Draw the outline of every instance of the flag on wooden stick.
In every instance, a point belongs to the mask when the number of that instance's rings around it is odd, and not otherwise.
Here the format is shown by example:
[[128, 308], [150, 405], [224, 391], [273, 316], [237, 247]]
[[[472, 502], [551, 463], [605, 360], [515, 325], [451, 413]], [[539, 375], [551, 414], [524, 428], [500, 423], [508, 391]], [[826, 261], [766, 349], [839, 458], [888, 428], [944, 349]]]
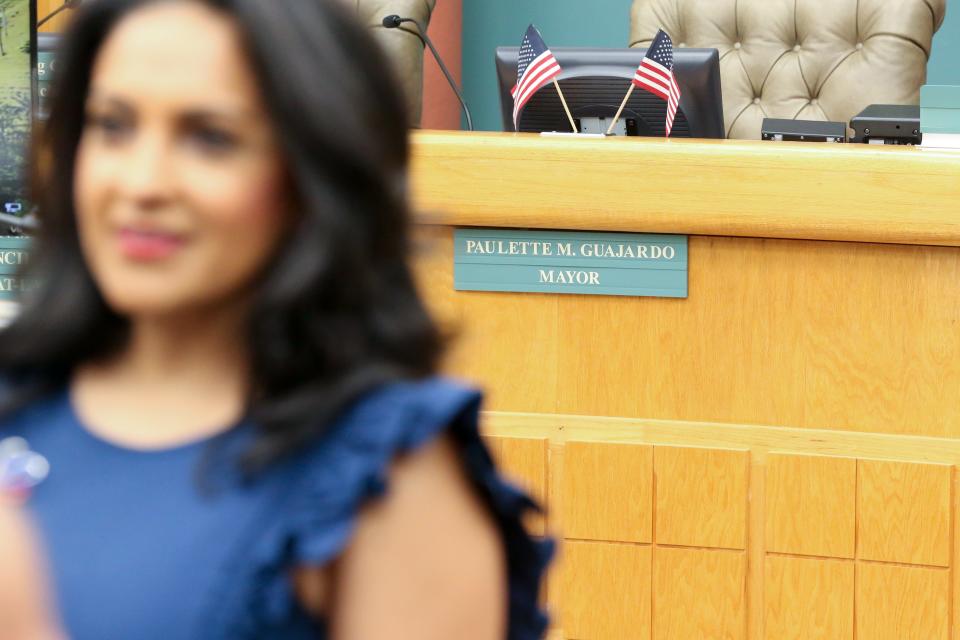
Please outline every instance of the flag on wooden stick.
[[633, 85], [646, 90], [667, 101], [666, 128], [666, 136], [670, 135], [679, 105], [680, 93], [673, 70], [674, 62], [674, 49], [672, 40], [666, 32], [659, 30], [656, 37], [647, 51], [632, 81]]
[[667, 138], [671, 134], [681, 94], [673, 69], [674, 65], [673, 42], [669, 35], [661, 29], [646, 52], [632, 80], [630, 87], [610, 125], [607, 134], [611, 134], [634, 90], [640, 88], [656, 95], [667, 102], [665, 129]]
[[511, 92], [514, 98], [513, 121], [515, 130], [519, 130], [519, 119], [522, 109], [538, 90], [547, 84], [553, 82], [566, 112], [572, 128], [576, 132], [576, 127], [562, 92], [556, 79], [562, 71], [560, 66], [535, 26], [531, 24], [528, 28], [523, 39], [519, 52], [518, 61], [518, 78], [517, 83]]

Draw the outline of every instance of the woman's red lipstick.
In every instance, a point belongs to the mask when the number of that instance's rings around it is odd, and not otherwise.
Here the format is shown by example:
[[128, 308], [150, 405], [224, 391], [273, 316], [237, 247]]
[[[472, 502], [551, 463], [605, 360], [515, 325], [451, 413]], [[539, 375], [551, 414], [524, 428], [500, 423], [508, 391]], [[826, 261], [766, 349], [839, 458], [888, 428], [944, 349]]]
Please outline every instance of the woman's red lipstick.
[[119, 233], [118, 239], [121, 253], [126, 257], [133, 260], [146, 261], [162, 260], [169, 257], [183, 246], [184, 240], [180, 235], [158, 231], [129, 228], [122, 228]]

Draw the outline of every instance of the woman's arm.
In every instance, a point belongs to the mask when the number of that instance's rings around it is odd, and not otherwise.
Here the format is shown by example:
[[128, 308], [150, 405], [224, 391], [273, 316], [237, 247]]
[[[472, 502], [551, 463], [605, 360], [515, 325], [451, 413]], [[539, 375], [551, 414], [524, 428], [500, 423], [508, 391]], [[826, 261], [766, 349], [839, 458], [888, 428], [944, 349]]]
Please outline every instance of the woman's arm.
[[55, 626], [53, 616], [47, 605], [46, 592], [39, 559], [29, 528], [19, 513], [11, 506], [0, 501], [0, 640], [59, 640], [63, 637]]
[[[454, 444], [445, 438], [397, 462], [390, 473], [388, 495], [363, 511], [352, 542], [324, 580], [322, 575], [301, 575], [297, 587], [308, 608], [316, 611], [317, 596], [326, 601], [325, 609], [334, 640], [502, 640], [505, 636], [508, 599], [505, 556], [497, 525], [463, 472]], [[323, 595], [329, 585], [329, 598]]]

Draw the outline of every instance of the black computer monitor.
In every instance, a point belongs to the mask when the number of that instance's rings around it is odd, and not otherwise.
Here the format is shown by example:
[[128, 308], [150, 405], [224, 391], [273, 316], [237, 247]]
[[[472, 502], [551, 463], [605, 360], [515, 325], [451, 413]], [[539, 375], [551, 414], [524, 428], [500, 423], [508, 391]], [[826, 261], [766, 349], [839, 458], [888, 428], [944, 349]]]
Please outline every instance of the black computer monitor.
[[[645, 49], [552, 48], [552, 52], [563, 70], [558, 80], [574, 119], [581, 130], [584, 124], [597, 125], [596, 118], [611, 121], [629, 88], [633, 77], [645, 54]], [[674, 71], [682, 94], [671, 137], [725, 138], [718, 50], [712, 49], [678, 48], [674, 53]], [[570, 132], [570, 124], [556, 91], [551, 83], [538, 91], [527, 103], [521, 115], [518, 129], [522, 132]], [[666, 101], [648, 92], [637, 89], [633, 93], [621, 116], [627, 135], [665, 137]], [[499, 84], [504, 131], [515, 131], [512, 114], [513, 102], [511, 91], [517, 81], [517, 61], [519, 48], [501, 47], [496, 50], [496, 66]]]

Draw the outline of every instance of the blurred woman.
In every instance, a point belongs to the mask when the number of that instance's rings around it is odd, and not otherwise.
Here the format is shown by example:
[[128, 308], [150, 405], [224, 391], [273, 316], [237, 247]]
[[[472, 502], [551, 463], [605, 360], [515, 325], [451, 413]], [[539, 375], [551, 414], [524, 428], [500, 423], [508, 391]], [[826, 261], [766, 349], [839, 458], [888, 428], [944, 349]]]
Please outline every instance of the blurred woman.
[[546, 625], [536, 603], [549, 546], [528, 537], [520, 522], [531, 502], [499, 479], [477, 433], [479, 394], [435, 375], [442, 340], [417, 296], [408, 263], [407, 138], [403, 102], [388, 76], [389, 63], [339, 2], [318, 0], [93, 0], [80, 8], [58, 54], [50, 119], [39, 145], [36, 187], [43, 227], [27, 274], [40, 284], [24, 298], [21, 316], [0, 335], [0, 367], [7, 378], [1, 435], [22, 436], [49, 464], [49, 477], [34, 489], [29, 505], [48, 555], [59, 613], [67, 634], [76, 640], [288, 638], [478, 640], [539, 638]]

